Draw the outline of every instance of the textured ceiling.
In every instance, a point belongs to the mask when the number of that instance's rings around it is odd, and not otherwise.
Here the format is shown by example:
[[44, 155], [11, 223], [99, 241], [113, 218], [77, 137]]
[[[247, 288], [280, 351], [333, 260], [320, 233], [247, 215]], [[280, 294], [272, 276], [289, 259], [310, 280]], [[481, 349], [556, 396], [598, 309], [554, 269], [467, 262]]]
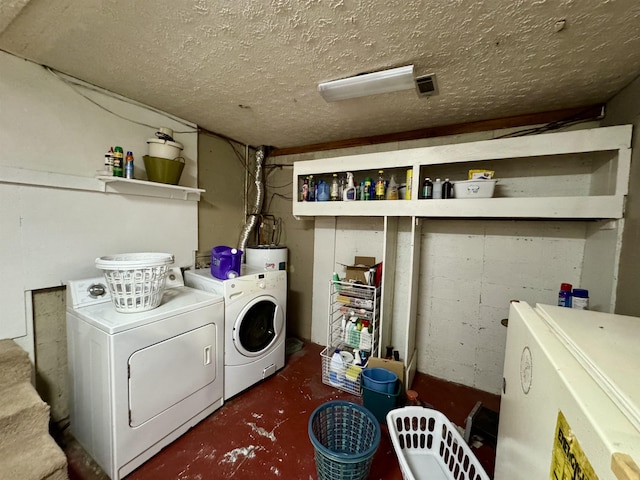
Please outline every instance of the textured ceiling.
[[[147, 1], [115, 0], [0, 0], [0, 49], [44, 65], [194, 122], [206, 129], [251, 145], [270, 145], [282, 148], [594, 104], [607, 101], [640, 74], [640, 0], [257, 0], [163, 0]], [[413, 90], [326, 104], [317, 92], [318, 82], [414, 63], [417, 75], [436, 73], [440, 95], [420, 99]], [[556, 24], [564, 19], [563, 30]]]

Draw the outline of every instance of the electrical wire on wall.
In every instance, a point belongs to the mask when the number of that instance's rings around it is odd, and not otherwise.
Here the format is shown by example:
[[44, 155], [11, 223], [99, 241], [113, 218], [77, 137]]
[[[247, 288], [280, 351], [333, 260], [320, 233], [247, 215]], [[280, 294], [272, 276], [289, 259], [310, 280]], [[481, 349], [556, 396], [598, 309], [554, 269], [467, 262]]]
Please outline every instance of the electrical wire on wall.
[[590, 111], [586, 108], [585, 110], [561, 120], [554, 121], [538, 127], [533, 127], [520, 130], [495, 137], [495, 139], [519, 137], [531, 135], [535, 135], [552, 131], [583, 123], [590, 122], [596, 120], [601, 120], [604, 116], [604, 108], [597, 117], [591, 118], [584, 118], [584, 113]]
[[157, 130], [158, 126], [148, 124], [143, 122], [137, 121], [119, 114], [101, 104], [84, 93], [79, 88], [97, 92], [115, 99], [147, 110], [160, 115], [166, 116], [177, 122], [190, 128], [189, 130], [179, 131], [174, 129], [174, 133], [186, 134], [189, 133], [197, 133], [199, 129], [193, 129], [192, 126], [186, 123], [182, 120], [169, 114], [132, 100], [79, 80], [72, 79], [72, 78], [47, 66], [43, 66], [48, 72], [60, 81], [67, 85], [74, 92], [102, 110], [116, 117], [131, 123]]

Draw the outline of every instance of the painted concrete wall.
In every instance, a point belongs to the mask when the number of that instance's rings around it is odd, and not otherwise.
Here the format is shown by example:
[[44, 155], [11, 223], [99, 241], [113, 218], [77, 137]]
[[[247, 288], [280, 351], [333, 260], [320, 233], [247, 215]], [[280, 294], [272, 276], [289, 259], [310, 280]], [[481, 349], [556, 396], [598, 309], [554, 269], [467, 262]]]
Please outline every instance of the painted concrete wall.
[[0, 279], [0, 298], [4, 307], [0, 319], [0, 336], [7, 338], [24, 338], [20, 345], [33, 354], [32, 329], [27, 291], [62, 285], [69, 280], [100, 275], [94, 264], [96, 256], [131, 251], [168, 251], [175, 254], [177, 265], [191, 265], [197, 246], [197, 202], [135, 195], [123, 195], [99, 191], [100, 182], [95, 179], [96, 172], [103, 169], [104, 155], [109, 146], [120, 145], [136, 154], [136, 178], [145, 178], [142, 155], [146, 153], [146, 142], [161, 125], [173, 128], [179, 141], [185, 145], [183, 153], [188, 162], [180, 182], [185, 186], [197, 185], [197, 135], [196, 126], [86, 85], [70, 84], [40, 66], [0, 52], [0, 97], [3, 101], [0, 119], [0, 143], [3, 147], [0, 158], [0, 228], [2, 243], [0, 258], [4, 274]]
[[[292, 163], [285, 158], [267, 156], [264, 169], [265, 187], [265, 196], [263, 206], [263, 212], [267, 221], [274, 221], [280, 225], [275, 240], [288, 248], [288, 290], [287, 313], [287, 335], [310, 340], [313, 283], [312, 278], [314, 242], [313, 234], [314, 228], [314, 219], [303, 219], [297, 220], [291, 215]], [[250, 194], [249, 198], [251, 203], [254, 197]]]
[[637, 79], [610, 101], [607, 105], [607, 113], [603, 125], [634, 124], [634, 130], [632, 145], [632, 156], [629, 191], [625, 211], [625, 219], [617, 295], [616, 313], [640, 317], [640, 302], [638, 274], [640, 269], [640, 224], [640, 84], [640, 76]]
[[227, 140], [206, 132], [200, 132], [198, 146], [198, 154], [199, 162], [198, 169], [199, 187], [205, 190], [198, 204], [198, 250], [196, 259], [199, 266], [209, 266], [211, 248], [220, 245], [237, 246], [238, 238], [244, 222], [245, 179], [246, 171], [244, 163], [246, 152], [244, 146]]

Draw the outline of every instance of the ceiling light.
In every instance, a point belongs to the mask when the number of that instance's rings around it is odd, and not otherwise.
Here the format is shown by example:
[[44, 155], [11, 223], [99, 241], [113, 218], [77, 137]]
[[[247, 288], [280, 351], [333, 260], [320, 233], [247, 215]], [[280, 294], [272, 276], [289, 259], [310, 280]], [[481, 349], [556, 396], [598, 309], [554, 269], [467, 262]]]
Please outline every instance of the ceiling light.
[[411, 89], [415, 89], [414, 74], [414, 65], [407, 66], [350, 77], [338, 80], [325, 82], [318, 84], [318, 90], [322, 97], [328, 102], [379, 94]]

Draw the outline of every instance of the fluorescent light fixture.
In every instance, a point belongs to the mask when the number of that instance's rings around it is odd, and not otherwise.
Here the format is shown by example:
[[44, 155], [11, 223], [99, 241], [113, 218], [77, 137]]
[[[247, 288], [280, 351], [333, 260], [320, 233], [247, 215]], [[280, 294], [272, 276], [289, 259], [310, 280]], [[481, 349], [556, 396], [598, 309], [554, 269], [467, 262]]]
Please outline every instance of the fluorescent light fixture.
[[415, 89], [414, 72], [414, 66], [410, 65], [402, 67], [360, 75], [332, 81], [325, 82], [318, 84], [318, 90], [322, 97], [328, 102], [379, 94], [411, 89]]

